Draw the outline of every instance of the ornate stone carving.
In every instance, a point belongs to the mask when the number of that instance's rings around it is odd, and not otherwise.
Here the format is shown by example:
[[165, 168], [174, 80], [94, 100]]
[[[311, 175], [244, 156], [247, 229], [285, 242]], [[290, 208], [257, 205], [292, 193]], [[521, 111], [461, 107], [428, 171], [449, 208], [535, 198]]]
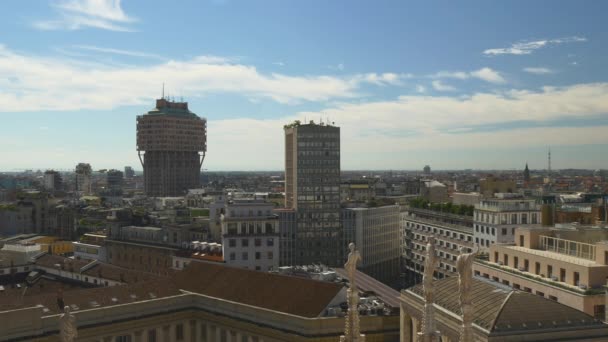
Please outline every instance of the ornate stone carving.
[[459, 249], [460, 253], [456, 262], [456, 266], [459, 276], [459, 296], [462, 314], [462, 319], [463, 323], [461, 329], [460, 342], [473, 342], [473, 336], [472, 323], [473, 319], [472, 314], [473, 314], [472, 299], [472, 267], [474, 259], [479, 250], [478, 246], [475, 246], [475, 249], [470, 253], [465, 253], [464, 246]]
[[423, 289], [425, 302], [421, 330], [418, 334], [418, 340], [421, 342], [431, 342], [439, 340], [440, 333], [435, 329], [434, 314], [434, 298], [433, 277], [435, 269], [439, 263], [439, 259], [436, 253], [435, 242], [435, 238], [430, 235], [426, 247], [426, 253], [424, 265], [423, 282]]
[[349, 278], [350, 283], [350, 287], [347, 291], [347, 299], [348, 309], [345, 324], [344, 334], [340, 338], [340, 342], [365, 342], [365, 335], [360, 334], [360, 325], [358, 309], [359, 297], [356, 282], [356, 267], [359, 262], [361, 262], [361, 255], [356, 249], [354, 243], [350, 243], [349, 246], [350, 253], [349, 253], [347, 261], [344, 266]]
[[65, 305], [64, 309], [64, 313], [60, 317], [59, 323], [60, 327], [60, 338], [61, 342], [73, 342], [77, 336], [76, 317], [70, 313], [70, 307]]

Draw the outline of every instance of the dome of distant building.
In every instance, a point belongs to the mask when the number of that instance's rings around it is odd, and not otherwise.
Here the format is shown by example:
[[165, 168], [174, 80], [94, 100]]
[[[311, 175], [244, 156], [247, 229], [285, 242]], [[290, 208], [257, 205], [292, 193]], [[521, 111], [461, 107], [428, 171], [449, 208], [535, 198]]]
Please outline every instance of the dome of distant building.
[[423, 172], [426, 174], [430, 174], [431, 172], [431, 167], [428, 165], [427, 165], [423, 168]]

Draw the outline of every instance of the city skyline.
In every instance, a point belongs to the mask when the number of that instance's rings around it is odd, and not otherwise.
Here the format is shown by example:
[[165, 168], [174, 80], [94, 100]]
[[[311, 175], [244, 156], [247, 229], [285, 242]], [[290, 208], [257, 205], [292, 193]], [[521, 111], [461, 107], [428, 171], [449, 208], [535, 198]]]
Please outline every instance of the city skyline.
[[[94, 169], [121, 169], [128, 164], [140, 171], [135, 139], [136, 117], [152, 109], [165, 83], [165, 94], [188, 102], [191, 109], [208, 120], [208, 153], [203, 167], [208, 170], [283, 170], [283, 125], [297, 119], [334, 122], [341, 128], [342, 170], [421, 170], [425, 164], [438, 169], [523, 169], [527, 161], [532, 170], [547, 169], [547, 147], [552, 147], [552, 169], [578, 168], [593, 169], [608, 168], [606, 132], [608, 128], [608, 72], [605, 66], [608, 35], [602, 28], [602, 16], [608, 8], [604, 3], [554, 5], [550, 2], [491, 4], [481, 2], [413, 4], [386, 1], [382, 7], [367, 2], [310, 2], [289, 5], [272, 1], [259, 4], [232, 1], [182, 2], [179, 7], [163, 2], [101, 1], [60, 0], [37, 4], [10, 0], [11, 17], [0, 24], [1, 29], [12, 34], [0, 39], [0, 142], [3, 146], [0, 170], [33, 169], [72, 169], [80, 162], [90, 163]], [[179, 17], [170, 30], [157, 24], [168, 17]]]

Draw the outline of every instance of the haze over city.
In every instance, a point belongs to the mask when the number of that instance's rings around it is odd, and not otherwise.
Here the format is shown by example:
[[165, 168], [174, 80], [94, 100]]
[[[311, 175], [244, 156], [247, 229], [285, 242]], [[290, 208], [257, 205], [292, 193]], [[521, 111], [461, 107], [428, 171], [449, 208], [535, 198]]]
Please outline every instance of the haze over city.
[[304, 1], [300, 2], [266, 1], [262, 4], [246, 1], [84, 1], [61, 0], [55, 1], [7, 1], [11, 15], [0, 23], [0, 30], [6, 33], [0, 40], [0, 142], [3, 146], [0, 170], [45, 169], [71, 169], [82, 160], [98, 168], [140, 167], [135, 148], [135, 117], [152, 109], [164, 86], [165, 96], [189, 102], [189, 109], [208, 120], [208, 151], [204, 168], [210, 170], [282, 170], [284, 161], [283, 125], [294, 120], [334, 122], [341, 127], [341, 169], [420, 169], [427, 163], [435, 169], [522, 169], [526, 161], [532, 169], [547, 169], [547, 148], [553, 149], [553, 168], [608, 168], [605, 152], [608, 145], [608, 72], [606, 67], [608, 39], [604, 15], [608, 9], [606, 2], [565, 3], [550, 1], [490, 3], [485, 1], [408, 3], [399, 1]]

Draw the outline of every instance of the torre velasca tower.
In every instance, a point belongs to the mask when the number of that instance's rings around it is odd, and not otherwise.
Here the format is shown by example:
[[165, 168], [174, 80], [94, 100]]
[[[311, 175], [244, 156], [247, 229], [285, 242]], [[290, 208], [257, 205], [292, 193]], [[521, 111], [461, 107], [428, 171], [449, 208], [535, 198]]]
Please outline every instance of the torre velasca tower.
[[137, 116], [137, 150], [144, 172], [144, 186], [145, 194], [152, 197], [181, 196], [189, 189], [200, 187], [200, 172], [207, 148], [206, 143], [206, 120], [189, 111], [187, 102], [173, 102], [161, 97], [161, 99], [156, 100], [156, 108], [143, 115]]
[[301, 124], [297, 121], [285, 126], [285, 201], [286, 207], [296, 211], [295, 259], [297, 264], [303, 265], [315, 263], [320, 263], [330, 266], [338, 266], [343, 264], [343, 249], [341, 243], [340, 201], [340, 128], [332, 125], [315, 123]]

